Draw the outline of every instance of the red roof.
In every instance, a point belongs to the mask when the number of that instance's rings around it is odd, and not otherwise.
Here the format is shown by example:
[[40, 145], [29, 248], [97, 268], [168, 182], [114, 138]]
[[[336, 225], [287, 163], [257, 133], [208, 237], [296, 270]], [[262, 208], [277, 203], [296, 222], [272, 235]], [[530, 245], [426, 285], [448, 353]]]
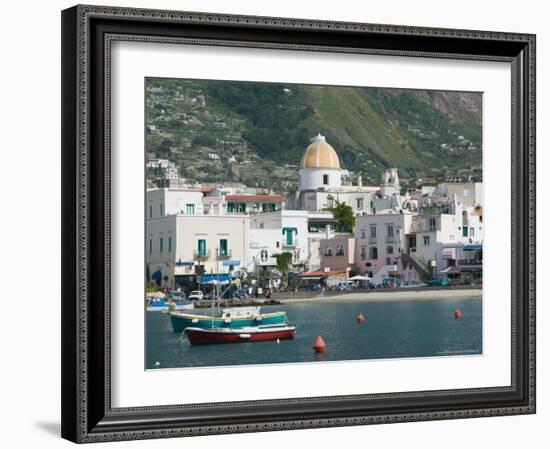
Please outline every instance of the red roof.
[[338, 271], [319, 271], [305, 272], [298, 275], [298, 276], [303, 277], [320, 277], [333, 275], [345, 273], [347, 272], [344, 270], [340, 270]]
[[279, 202], [283, 200], [283, 196], [278, 194], [268, 195], [240, 195], [226, 195], [225, 197], [226, 201], [254, 202]]

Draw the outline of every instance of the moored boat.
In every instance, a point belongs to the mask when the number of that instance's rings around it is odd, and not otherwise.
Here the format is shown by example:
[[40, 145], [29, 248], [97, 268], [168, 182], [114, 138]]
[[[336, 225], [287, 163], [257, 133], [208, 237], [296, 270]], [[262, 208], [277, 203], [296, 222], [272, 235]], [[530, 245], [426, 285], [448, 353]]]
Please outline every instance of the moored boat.
[[151, 300], [145, 309], [149, 312], [152, 311], [160, 311], [165, 312], [170, 311], [189, 310], [194, 308], [194, 303], [191, 301], [178, 301], [180, 302], [168, 301], [161, 299], [156, 298]]
[[210, 328], [189, 327], [185, 329], [185, 333], [188, 339], [191, 344], [205, 344], [228, 343], [253, 342], [292, 339], [295, 334], [295, 327], [287, 325], [261, 325], [257, 326], [252, 326], [236, 328], [222, 328], [218, 327]]
[[282, 311], [267, 313], [260, 313], [260, 307], [239, 307], [222, 309], [220, 312], [209, 315], [203, 315], [172, 311], [169, 312], [171, 323], [174, 331], [179, 333], [190, 327], [201, 328], [238, 328], [252, 326], [278, 324], [286, 324], [286, 312]]

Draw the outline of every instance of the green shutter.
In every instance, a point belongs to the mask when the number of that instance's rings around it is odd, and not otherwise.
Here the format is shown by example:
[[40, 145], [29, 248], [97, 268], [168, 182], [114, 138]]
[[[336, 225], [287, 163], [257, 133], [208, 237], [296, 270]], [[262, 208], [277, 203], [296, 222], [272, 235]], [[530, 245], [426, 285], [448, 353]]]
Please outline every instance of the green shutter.
[[199, 239], [198, 242], [198, 252], [200, 256], [205, 256], [206, 254], [206, 240], [202, 239]]
[[228, 254], [228, 250], [227, 239], [220, 239], [220, 254], [221, 256], [225, 256]]

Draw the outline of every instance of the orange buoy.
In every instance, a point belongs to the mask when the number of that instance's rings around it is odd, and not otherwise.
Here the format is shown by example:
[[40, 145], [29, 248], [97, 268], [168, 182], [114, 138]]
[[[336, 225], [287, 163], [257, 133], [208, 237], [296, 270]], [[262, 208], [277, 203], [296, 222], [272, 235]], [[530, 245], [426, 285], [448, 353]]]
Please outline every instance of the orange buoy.
[[365, 322], [365, 317], [361, 312], [357, 317], [356, 319], [357, 323], [361, 324]]
[[455, 319], [459, 319], [463, 317], [463, 313], [458, 309], [454, 312], [454, 315]]
[[318, 335], [313, 346], [314, 351], [317, 353], [322, 353], [325, 351], [326, 347], [326, 345], [324, 341], [320, 335]]

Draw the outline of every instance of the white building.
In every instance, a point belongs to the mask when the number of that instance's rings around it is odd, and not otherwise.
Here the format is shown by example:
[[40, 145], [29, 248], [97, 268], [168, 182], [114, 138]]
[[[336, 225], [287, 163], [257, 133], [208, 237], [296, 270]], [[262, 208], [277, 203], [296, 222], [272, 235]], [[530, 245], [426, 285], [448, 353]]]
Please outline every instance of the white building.
[[293, 255], [292, 262], [293, 267], [304, 267], [309, 259], [308, 220], [308, 215], [307, 211], [282, 210], [275, 212], [258, 214], [250, 216], [250, 254], [254, 271], [261, 268], [270, 269], [276, 266], [276, 261], [273, 255], [285, 252], [289, 252]]
[[[414, 217], [406, 241], [406, 251], [414, 261], [425, 267], [434, 276], [453, 274], [459, 274], [461, 270], [446, 270], [450, 267], [459, 266], [461, 260], [475, 259], [476, 256], [464, 254], [464, 248], [472, 247], [475, 253], [481, 252], [483, 241], [483, 219], [482, 210], [467, 206], [457, 201], [455, 196], [454, 201], [423, 206], [418, 210], [418, 215]], [[469, 267], [465, 272], [471, 273], [472, 271]], [[479, 271], [481, 275], [481, 264], [479, 264]]]
[[161, 217], [152, 218], [147, 221], [146, 240], [146, 261], [149, 281], [153, 281], [164, 287], [175, 288], [193, 284], [197, 279], [196, 272], [203, 272], [206, 277], [228, 278], [231, 273], [244, 269], [250, 260], [249, 249], [249, 217], [245, 215], [227, 215], [223, 216], [174, 214]]
[[148, 219], [161, 217], [174, 214], [197, 215], [202, 215], [202, 204], [203, 192], [198, 188], [162, 188], [156, 189], [148, 190], [146, 194], [146, 215]]

